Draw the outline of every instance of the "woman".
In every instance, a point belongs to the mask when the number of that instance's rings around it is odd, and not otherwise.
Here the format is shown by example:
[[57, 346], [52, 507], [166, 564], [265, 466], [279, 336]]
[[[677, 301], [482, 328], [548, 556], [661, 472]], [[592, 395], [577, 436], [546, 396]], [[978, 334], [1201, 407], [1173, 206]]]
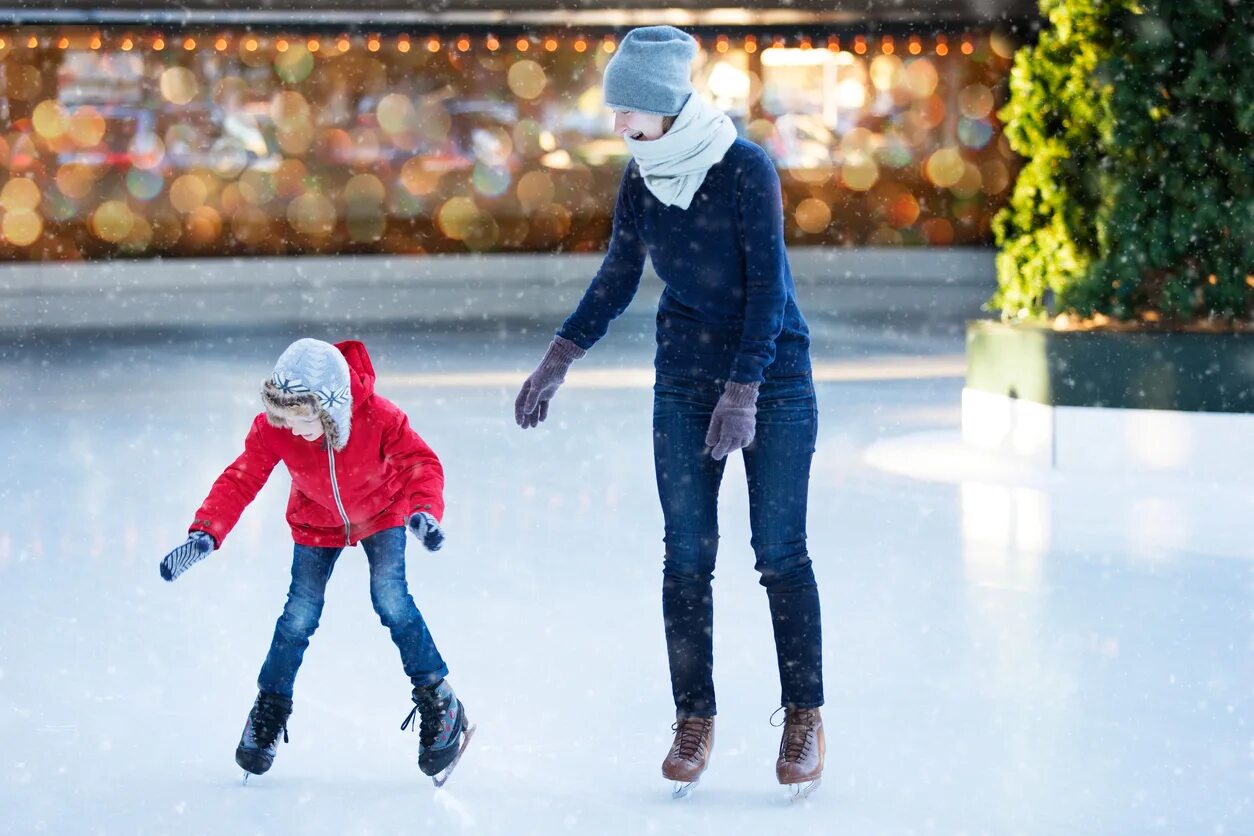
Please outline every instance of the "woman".
[[608, 254], [579, 305], [558, 331], [538, 368], [526, 381], [516, 401], [515, 418], [524, 429], [546, 419], [550, 401], [571, 365], [605, 334], [610, 322], [625, 310], [638, 288], [646, 253], [665, 285], [658, 310], [654, 420], [655, 473], [665, 521], [663, 612], [677, 722], [662, 772], [682, 795], [698, 780], [710, 760], [716, 707], [712, 678], [712, 577], [717, 546], [717, 496], [727, 454], [742, 448], [748, 482], [753, 550], [771, 610], [785, 713], [776, 777], [799, 795], [816, 787], [823, 765], [821, 636], [818, 593], [805, 541], [807, 488], [817, 426], [817, 410], [810, 370], [808, 328], [799, 310], [784, 247], [781, 188], [771, 161], [758, 146], [738, 138], [730, 119], [692, 92], [689, 67], [698, 47], [689, 35], [668, 25], [631, 30], [605, 70], [604, 97], [615, 113], [614, 126], [633, 154], [620, 185]]

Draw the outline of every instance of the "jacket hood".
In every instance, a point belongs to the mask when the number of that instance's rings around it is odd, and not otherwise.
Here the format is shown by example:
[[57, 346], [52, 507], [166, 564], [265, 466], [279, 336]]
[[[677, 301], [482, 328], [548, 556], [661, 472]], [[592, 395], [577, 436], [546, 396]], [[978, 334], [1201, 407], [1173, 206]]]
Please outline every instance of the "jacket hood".
[[351, 386], [352, 409], [355, 413], [374, 392], [376, 374], [365, 345], [359, 340], [348, 340], [334, 344], [344, 357], [348, 367]]

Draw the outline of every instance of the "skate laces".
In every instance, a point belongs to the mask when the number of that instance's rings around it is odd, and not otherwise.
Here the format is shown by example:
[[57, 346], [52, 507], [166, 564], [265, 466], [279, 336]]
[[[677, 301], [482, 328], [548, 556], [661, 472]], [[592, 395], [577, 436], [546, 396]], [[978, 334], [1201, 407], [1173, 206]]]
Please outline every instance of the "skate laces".
[[[415, 688], [413, 692], [414, 707], [404, 720], [400, 728], [404, 732], [412, 723], [419, 736], [420, 745], [424, 747], [431, 746], [442, 729], [443, 718], [451, 703], [451, 696], [447, 699], [441, 698], [436, 688]], [[416, 717], [420, 720], [414, 723]]]
[[277, 740], [279, 732], [283, 732], [283, 742], [288, 743], [288, 735], [285, 722], [290, 714], [290, 703], [288, 705], [259, 696], [254, 707], [254, 715], [252, 720], [253, 736], [259, 747], [265, 749], [274, 745]]
[[[771, 725], [777, 727], [784, 726], [784, 734], [781, 743], [781, 757], [786, 761], [800, 761], [807, 755], [814, 738], [812, 733], [815, 727], [815, 717], [816, 713], [814, 709], [793, 709], [782, 707], [771, 715]], [[781, 711], [785, 712], [784, 720], [779, 723], [775, 723], [775, 718]]]
[[711, 722], [710, 718], [701, 718], [697, 717], [677, 721], [672, 726], [672, 730], [676, 732], [676, 738], [673, 747], [676, 756], [684, 760], [694, 760], [705, 745], [706, 735]]

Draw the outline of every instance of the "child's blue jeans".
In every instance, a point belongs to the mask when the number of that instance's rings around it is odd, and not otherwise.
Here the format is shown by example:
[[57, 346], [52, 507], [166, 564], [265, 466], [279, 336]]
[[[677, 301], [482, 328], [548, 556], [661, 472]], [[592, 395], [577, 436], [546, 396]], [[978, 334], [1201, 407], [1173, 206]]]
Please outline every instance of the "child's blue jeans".
[[[360, 540], [369, 561], [371, 599], [375, 610], [399, 649], [405, 672], [417, 686], [436, 683], [447, 675], [448, 670], [407, 587], [404, 556], [406, 541], [406, 528], [396, 527], [380, 531]], [[291, 585], [283, 612], [276, 625], [271, 645], [258, 679], [259, 690], [291, 698], [296, 675], [311, 637], [318, 626], [325, 599], [325, 588], [342, 548], [313, 547], [295, 544]]]

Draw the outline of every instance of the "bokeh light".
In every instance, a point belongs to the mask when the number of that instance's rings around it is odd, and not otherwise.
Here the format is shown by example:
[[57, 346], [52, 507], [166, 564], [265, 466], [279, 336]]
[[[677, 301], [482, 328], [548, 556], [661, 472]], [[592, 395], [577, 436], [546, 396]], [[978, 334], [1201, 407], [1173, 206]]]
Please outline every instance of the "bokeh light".
[[970, 149], [983, 149], [993, 138], [993, 129], [986, 121], [964, 118], [958, 121], [958, 136], [962, 145]]
[[354, 208], [370, 208], [377, 209], [382, 203], [386, 196], [386, 190], [381, 180], [373, 174], [356, 174], [346, 184], [343, 191], [343, 198], [350, 210]]
[[409, 97], [400, 93], [391, 93], [380, 99], [376, 112], [379, 125], [386, 132], [390, 134], [401, 134], [412, 130], [416, 127], [417, 119], [417, 113]]
[[895, 55], [889, 54], [881, 54], [872, 60], [870, 70], [870, 76], [876, 89], [883, 91], [890, 90], [899, 85], [903, 70], [903, 61]]
[[315, 191], [308, 191], [293, 200], [288, 207], [287, 216], [294, 229], [303, 234], [315, 238], [329, 235], [333, 231], [337, 217], [334, 204], [322, 193]]
[[555, 149], [557, 144], [553, 133], [534, 120], [530, 119], [521, 119], [512, 131], [513, 149], [521, 157], [525, 159], [533, 159]]
[[279, 51], [274, 60], [274, 67], [276, 75], [288, 84], [298, 84], [307, 79], [314, 69], [315, 63], [314, 55], [305, 44], [297, 43]]
[[69, 115], [66, 109], [58, 100], [46, 100], [41, 102], [35, 107], [32, 120], [37, 133], [46, 140], [54, 140], [65, 134], [69, 127]]
[[425, 161], [422, 157], [413, 157], [402, 166], [401, 181], [403, 186], [409, 194], [418, 197], [425, 197], [435, 192], [438, 187], [440, 176], [439, 172], [426, 168]]
[[939, 128], [945, 121], [947, 109], [942, 99], [938, 96], [933, 95], [924, 99], [920, 99], [913, 104], [910, 110], [910, 114], [918, 123], [922, 129], [929, 131]]
[[825, 202], [815, 198], [807, 198], [799, 203], [794, 213], [795, 220], [799, 228], [805, 232], [812, 234], [816, 234], [824, 232], [830, 224], [832, 219], [831, 209]]
[[917, 200], [912, 194], [903, 191], [891, 196], [886, 207], [886, 218], [889, 224], [898, 228], [910, 227], [916, 223], [920, 214], [920, 206]]
[[94, 234], [103, 241], [114, 243], [122, 241], [130, 233], [134, 223], [134, 216], [129, 207], [124, 201], [110, 200], [104, 202], [97, 207], [91, 218], [91, 228]]
[[479, 209], [471, 199], [464, 197], [454, 197], [444, 202], [438, 211], [436, 218], [439, 229], [446, 237], [456, 240], [464, 239], [470, 232], [473, 224], [479, 214]]
[[922, 224], [923, 231], [929, 243], [934, 246], [949, 246], [954, 242], [955, 234], [953, 224], [946, 218], [930, 218]]
[[194, 73], [186, 67], [177, 66], [168, 68], [161, 74], [159, 84], [162, 95], [169, 103], [176, 105], [187, 105], [196, 97], [199, 91], [199, 84]]
[[16, 177], [8, 180], [0, 191], [0, 206], [7, 212], [33, 212], [40, 203], [42, 197], [39, 187], [33, 180], [22, 177]]
[[926, 58], [915, 58], [908, 63], [905, 73], [905, 84], [910, 93], [917, 98], [925, 98], [934, 94], [939, 83], [939, 77], [933, 62]]
[[544, 69], [535, 61], [527, 60], [521, 60], [514, 63], [508, 71], [508, 86], [513, 93], [520, 98], [529, 100], [539, 97], [548, 82]]
[[563, 204], [554, 202], [543, 205], [537, 208], [531, 217], [531, 230], [542, 246], [552, 246], [563, 240], [571, 232], [572, 216], [570, 210]]
[[98, 170], [87, 164], [83, 163], [69, 162], [59, 168], [55, 176], [57, 187], [61, 194], [74, 201], [82, 201], [90, 195], [100, 174]]
[[32, 211], [7, 212], [0, 227], [0, 233], [8, 242], [18, 246], [29, 246], [39, 239], [43, 231], [43, 221], [37, 213]]
[[479, 194], [489, 197], [497, 197], [505, 193], [509, 188], [512, 179], [508, 169], [479, 163], [475, 167], [471, 180], [473, 187]]
[[204, 180], [195, 174], [187, 174], [179, 177], [171, 184], [169, 196], [170, 203], [178, 212], [186, 214], [203, 205], [207, 199], [209, 192]]
[[992, 91], [986, 86], [982, 84], [972, 84], [962, 89], [958, 96], [959, 106], [963, 115], [972, 120], [981, 120], [986, 118], [991, 112], [995, 104], [995, 100]]
[[188, 213], [185, 223], [186, 235], [189, 243], [201, 247], [207, 246], [215, 242], [222, 235], [223, 225], [220, 214], [212, 206], [201, 206]]
[[867, 191], [879, 180], [879, 167], [871, 156], [863, 152], [856, 152], [848, 156], [841, 168], [841, 182], [850, 189], [856, 191]]
[[130, 230], [122, 240], [117, 243], [120, 250], [124, 253], [135, 255], [144, 253], [151, 245], [155, 234], [153, 226], [143, 215], [132, 214], [132, 221]]
[[517, 197], [524, 207], [530, 208], [552, 202], [555, 196], [555, 187], [551, 176], [543, 171], [529, 171], [521, 177], [516, 188]]
[[165, 156], [165, 143], [154, 133], [146, 131], [136, 135], [129, 144], [128, 151], [129, 158], [132, 166], [143, 169], [154, 169], [160, 166]]
[[254, 169], [250, 169], [242, 174], [238, 182], [238, 187], [242, 198], [254, 206], [262, 206], [275, 199], [276, 195], [274, 176], [268, 172]]
[[949, 188], [957, 184], [962, 178], [966, 171], [966, 164], [957, 148], [941, 148], [929, 156], [925, 164], [925, 173], [929, 181], [934, 185], [941, 188]]
[[958, 181], [951, 186], [951, 191], [960, 198], [969, 200], [979, 195], [983, 189], [983, 182], [979, 167], [969, 162], [964, 160], [962, 173]]
[[82, 148], [90, 148], [99, 145], [104, 138], [106, 130], [106, 123], [104, 118], [96, 108], [89, 106], [81, 106], [75, 110], [69, 121], [68, 132], [75, 143]]
[[308, 176], [308, 170], [304, 163], [299, 160], [285, 160], [278, 167], [274, 176], [274, 188], [278, 197], [284, 199], [291, 199], [297, 197], [305, 191], [305, 181]]
[[991, 195], [998, 195], [1007, 190], [1011, 181], [1011, 175], [1007, 166], [999, 160], [990, 160], [980, 165], [980, 171], [985, 193]]
[[311, 110], [307, 100], [299, 91], [281, 91], [274, 95], [270, 102], [268, 110], [271, 120], [281, 128], [297, 123], [308, 122], [311, 116]]

